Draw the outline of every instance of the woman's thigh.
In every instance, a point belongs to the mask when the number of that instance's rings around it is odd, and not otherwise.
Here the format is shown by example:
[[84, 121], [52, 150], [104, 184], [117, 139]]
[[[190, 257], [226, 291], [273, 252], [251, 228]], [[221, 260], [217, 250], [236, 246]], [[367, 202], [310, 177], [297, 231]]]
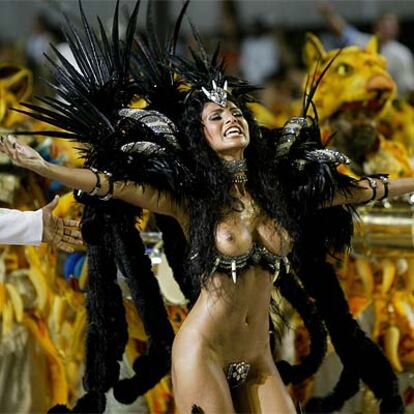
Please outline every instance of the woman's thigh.
[[231, 397], [226, 377], [220, 364], [216, 359], [211, 351], [201, 346], [187, 347], [178, 350], [176, 345], [173, 349], [172, 368], [172, 376], [173, 390], [176, 406], [180, 414], [190, 414], [194, 405], [198, 406], [202, 410], [207, 414], [231, 414], [235, 413]]

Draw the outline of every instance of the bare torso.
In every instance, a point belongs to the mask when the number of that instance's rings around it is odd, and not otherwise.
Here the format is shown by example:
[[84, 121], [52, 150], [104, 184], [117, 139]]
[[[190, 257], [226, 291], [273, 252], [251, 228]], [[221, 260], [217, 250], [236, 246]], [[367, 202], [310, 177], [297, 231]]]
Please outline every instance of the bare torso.
[[[246, 361], [254, 359], [263, 354], [269, 343], [269, 328], [268, 317], [273, 275], [258, 266], [252, 266], [238, 275], [236, 285], [228, 275], [221, 273], [215, 273], [203, 289], [196, 303], [182, 326], [178, 339], [189, 331], [198, 332], [200, 336], [222, 361], [224, 368], [229, 362], [242, 360]], [[217, 226], [215, 238], [217, 251], [227, 256], [238, 256], [248, 251], [254, 242], [258, 242], [274, 254], [286, 255], [289, 251], [291, 246], [287, 232], [272, 220], [264, 215], [248, 193], [238, 194], [242, 208], [227, 215]]]
[[[177, 335], [173, 346], [173, 366], [181, 363], [188, 364], [189, 355], [197, 354], [195, 360], [209, 360], [224, 373], [230, 363], [243, 361], [251, 364], [250, 379], [270, 375], [277, 375], [272, 359], [269, 343], [269, 308], [273, 283], [273, 275], [259, 266], [252, 266], [238, 274], [237, 284], [226, 274], [216, 272], [202, 290], [196, 302]], [[292, 246], [287, 232], [271, 219], [263, 214], [248, 193], [236, 194], [243, 204], [242, 210], [230, 212], [217, 226], [215, 238], [217, 251], [227, 256], [237, 256], [247, 252], [254, 242], [258, 242], [274, 254], [286, 255]]]

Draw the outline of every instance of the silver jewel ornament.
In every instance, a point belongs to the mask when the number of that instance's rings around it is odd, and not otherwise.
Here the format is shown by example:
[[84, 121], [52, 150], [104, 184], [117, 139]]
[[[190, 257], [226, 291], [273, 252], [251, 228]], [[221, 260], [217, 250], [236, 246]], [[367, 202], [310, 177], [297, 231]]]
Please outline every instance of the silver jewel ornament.
[[232, 160], [228, 160], [222, 159], [221, 162], [223, 166], [229, 173], [234, 174], [239, 173], [243, 173], [247, 172], [247, 163], [246, 159], [242, 159], [238, 160], [239, 159]]
[[286, 257], [283, 257], [283, 261], [285, 266], [285, 270], [288, 275], [290, 272], [290, 262], [288, 258], [288, 257], [284, 256]]
[[275, 269], [273, 276], [273, 281], [272, 279], [273, 284], [275, 283], [278, 278], [278, 277], [280, 273], [280, 266], [281, 268], [280, 262], [280, 258], [279, 258], [275, 261], [274, 265]]
[[232, 260], [231, 265], [231, 270], [233, 283], [236, 284], [237, 282], [237, 278], [236, 261], [234, 260]]
[[247, 183], [248, 179], [246, 175], [244, 174], [240, 175], [236, 175], [232, 176], [232, 178], [231, 182], [234, 184], [242, 184]]
[[203, 92], [207, 97], [209, 100], [213, 102], [222, 107], [225, 107], [227, 103], [227, 81], [224, 82], [223, 88], [219, 87], [213, 79], [212, 84], [212, 88], [210, 91], [208, 90], [204, 87], [201, 88]]

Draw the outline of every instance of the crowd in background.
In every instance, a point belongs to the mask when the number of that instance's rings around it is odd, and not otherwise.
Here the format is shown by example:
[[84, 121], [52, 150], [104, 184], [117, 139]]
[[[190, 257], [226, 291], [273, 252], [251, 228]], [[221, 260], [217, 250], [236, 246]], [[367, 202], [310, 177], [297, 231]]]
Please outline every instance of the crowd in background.
[[[296, 30], [272, 26], [264, 19], [256, 19], [250, 26], [243, 25], [240, 16], [239, 4], [234, 0], [221, 0], [219, 4], [220, 16], [219, 30], [215, 33], [202, 33], [205, 40], [213, 43], [219, 40], [221, 44], [221, 51], [226, 60], [226, 64], [229, 71], [241, 76], [254, 84], [264, 86], [259, 98], [270, 109], [276, 109], [280, 104], [285, 106], [302, 95], [303, 67], [301, 52], [306, 27]], [[323, 0], [315, 0], [314, 4], [320, 16], [320, 25], [317, 31], [327, 49], [337, 48], [355, 44], [363, 47], [373, 33], [377, 35], [381, 52], [387, 58], [389, 71], [398, 85], [398, 95], [410, 99], [414, 89], [414, 60], [412, 51], [405, 44], [413, 44], [407, 30], [401, 32], [398, 17], [390, 11], [376, 18], [375, 22], [368, 22], [362, 29], [345, 20], [330, 2]], [[50, 53], [50, 43], [54, 44], [61, 53], [70, 59], [68, 49], [55, 18], [56, 10], [49, 16], [46, 9], [35, 17], [30, 37], [16, 44], [0, 41], [0, 60], [22, 63], [34, 71], [36, 80], [47, 75], [44, 53]], [[185, 53], [188, 43], [184, 36], [181, 40], [181, 50]], [[35, 81], [37, 88], [42, 88], [41, 84]]]

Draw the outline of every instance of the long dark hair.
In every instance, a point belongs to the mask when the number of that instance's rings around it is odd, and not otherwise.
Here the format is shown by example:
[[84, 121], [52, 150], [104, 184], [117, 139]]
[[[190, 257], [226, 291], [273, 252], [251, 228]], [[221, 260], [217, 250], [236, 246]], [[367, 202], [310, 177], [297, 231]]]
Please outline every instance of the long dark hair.
[[[208, 279], [214, 260], [215, 249], [214, 234], [217, 223], [229, 212], [243, 208], [240, 202], [231, 195], [230, 190], [232, 183], [232, 176], [224, 167], [218, 155], [210, 146], [204, 136], [201, 120], [201, 114], [205, 104], [209, 101], [202, 91], [195, 91], [187, 100], [181, 123], [178, 128], [181, 132], [179, 139], [185, 162], [196, 178], [198, 189], [188, 196], [187, 202], [190, 213], [189, 238], [189, 247], [187, 256], [186, 275], [192, 280], [194, 289], [198, 290]], [[250, 143], [244, 152], [248, 168], [246, 188], [265, 215], [273, 219], [293, 236], [297, 233], [296, 226], [289, 213], [289, 204], [279, 180], [271, 153], [272, 145], [266, 141], [246, 104], [244, 99], [229, 98], [240, 109], [248, 123], [250, 135]]]

